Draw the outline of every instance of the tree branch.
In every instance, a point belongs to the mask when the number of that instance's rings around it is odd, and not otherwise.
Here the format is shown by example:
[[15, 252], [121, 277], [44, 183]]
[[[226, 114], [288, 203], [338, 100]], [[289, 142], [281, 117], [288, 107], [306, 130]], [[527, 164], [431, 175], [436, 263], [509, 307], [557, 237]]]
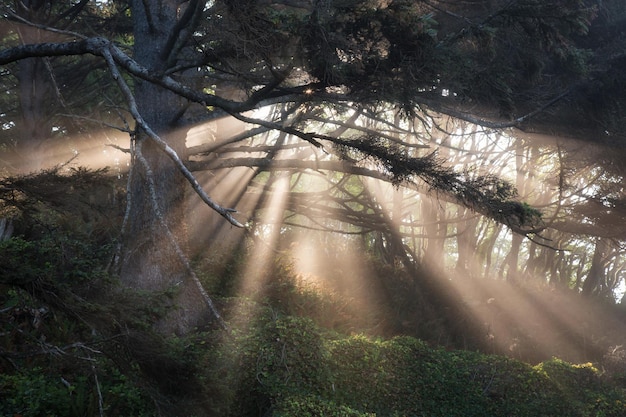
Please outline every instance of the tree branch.
[[191, 185], [194, 190], [206, 204], [229, 221], [233, 225], [243, 228], [244, 226], [231, 215], [237, 211], [234, 209], [221, 207], [208, 196], [191, 172], [187, 168], [174, 149], [170, 147], [167, 143], [156, 134], [144, 120], [139, 111], [133, 95], [130, 89], [121, 76], [113, 58], [105, 49], [103, 55], [108, 64], [113, 77], [117, 82], [124, 95], [129, 105], [129, 109], [137, 123], [152, 141], [172, 160], [183, 175]]
[[435, 111], [473, 124], [492, 129], [503, 129], [515, 127], [520, 128], [522, 124], [550, 107], [571, 93], [577, 85], [574, 84], [542, 105], [530, 112], [511, 120], [503, 122], [496, 122], [473, 116], [473, 115], [446, 107], [432, 100], [421, 98], [418, 101]]
[[211, 312], [218, 321], [222, 328], [229, 329], [224, 321], [209, 295], [194, 271], [188, 258], [184, 253], [166, 222], [163, 214], [161, 211], [156, 193], [156, 186], [154, 182], [154, 176], [151, 168], [148, 162], [143, 155], [141, 149], [141, 142], [137, 143], [135, 156], [141, 164], [145, 171], [148, 184], [149, 195], [151, 200], [153, 209], [170, 242], [172, 245], [176, 254], [186, 269]]

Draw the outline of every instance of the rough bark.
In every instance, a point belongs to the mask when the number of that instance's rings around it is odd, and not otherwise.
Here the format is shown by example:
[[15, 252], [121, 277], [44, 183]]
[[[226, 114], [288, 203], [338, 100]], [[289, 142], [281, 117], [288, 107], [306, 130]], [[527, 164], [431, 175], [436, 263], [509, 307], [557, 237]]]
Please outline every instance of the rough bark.
[[[191, 278], [179, 250], [186, 252], [186, 235], [184, 213], [184, 199], [187, 186], [185, 179], [173, 162], [148, 136], [146, 132], [139, 129], [134, 140], [133, 170], [130, 176], [128, 193], [129, 207], [123, 238], [124, 248], [120, 264], [120, 277], [126, 285], [140, 289], [173, 293], [171, 312], [156, 326], [165, 332], [183, 333], [203, 320], [207, 310], [200, 293]], [[166, 70], [166, 61], [162, 52], [176, 23], [177, 9], [175, 2], [154, 0], [148, 1], [132, 1], [135, 32], [135, 60], [149, 70], [158, 73]], [[134, 94], [138, 109], [148, 126], [184, 159], [185, 137], [183, 132], [177, 132], [175, 128], [176, 120], [182, 105], [180, 97], [150, 82], [137, 81]]]
[[[20, 123], [19, 128], [19, 141], [23, 163], [21, 168], [26, 172], [39, 170], [45, 158], [42, 148], [44, 141], [50, 137], [49, 106], [50, 108], [49, 97], [51, 89], [50, 76], [46, 67], [46, 58], [33, 57], [21, 60], [17, 63], [18, 69], [16, 76], [18, 80], [19, 90]], [[18, 11], [21, 16], [31, 21], [39, 23], [45, 21], [45, 3], [26, 0], [19, 6]], [[17, 31], [21, 44], [27, 45], [46, 41], [46, 32], [34, 27], [23, 25]]]

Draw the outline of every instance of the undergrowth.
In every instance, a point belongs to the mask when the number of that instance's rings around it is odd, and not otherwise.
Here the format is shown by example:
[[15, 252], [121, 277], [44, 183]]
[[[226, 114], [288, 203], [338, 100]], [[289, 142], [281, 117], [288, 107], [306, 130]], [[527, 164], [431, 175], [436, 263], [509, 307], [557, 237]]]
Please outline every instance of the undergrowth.
[[164, 300], [172, 294], [145, 293], [122, 288], [107, 268], [114, 246], [112, 240], [71, 228], [63, 213], [43, 206], [44, 213], [36, 212], [34, 203], [29, 205], [29, 218], [38, 222], [0, 244], [0, 417], [101, 416], [168, 416], [274, 417], [527, 416], [617, 417], [626, 415], [626, 398], [618, 355], [613, 354], [615, 372], [608, 379], [592, 364], [574, 365], [555, 358], [535, 366], [506, 357], [465, 350], [448, 350], [408, 336], [374, 337], [370, 330], [381, 320], [380, 316], [361, 317], [343, 298], [304, 284], [287, 263], [276, 262], [270, 266], [268, 283], [253, 298], [238, 297], [233, 290], [237, 282], [225, 283], [222, 278], [237, 280], [243, 255], [232, 259], [221, 269], [201, 261], [195, 265], [209, 290], [216, 298], [230, 327], [228, 331], [208, 326], [183, 336], [162, 335], [152, 330], [152, 324], [167, 313]]

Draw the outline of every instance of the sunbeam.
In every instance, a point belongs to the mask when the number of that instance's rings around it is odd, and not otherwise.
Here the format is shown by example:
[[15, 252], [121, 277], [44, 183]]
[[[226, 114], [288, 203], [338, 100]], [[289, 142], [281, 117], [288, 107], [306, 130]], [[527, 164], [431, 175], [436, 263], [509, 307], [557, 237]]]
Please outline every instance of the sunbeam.
[[284, 210], [289, 194], [289, 176], [280, 175], [272, 179], [268, 189], [269, 193], [268, 201], [260, 216], [259, 224], [255, 231], [257, 238], [246, 262], [246, 266], [242, 278], [241, 287], [239, 293], [245, 296], [254, 296], [256, 292], [262, 289], [264, 283], [267, 278], [267, 270], [273, 254], [277, 247], [277, 244], [280, 236]]
[[[220, 216], [212, 210], [190, 190], [187, 207], [188, 211], [187, 222], [189, 230], [190, 246], [194, 253], [207, 253], [212, 252], [222, 254], [231, 250], [241, 240], [244, 230], [233, 227]], [[210, 196], [222, 206], [236, 209], [235, 217], [244, 223], [252, 218], [254, 208], [260, 196], [258, 193], [247, 192], [250, 181], [254, 178], [255, 172], [249, 168], [238, 167], [216, 171], [196, 173], [196, 177], [203, 188]]]
[[118, 173], [128, 171], [129, 153], [123, 150], [129, 148], [129, 139], [128, 134], [110, 129], [103, 129], [76, 136], [59, 138], [51, 138], [35, 146], [19, 146], [14, 149], [14, 157], [3, 155], [4, 162], [14, 173], [23, 174], [56, 167], [68, 164], [68, 167], [87, 167], [91, 169], [99, 169], [107, 167]]
[[[536, 362], [548, 359], [554, 355], [575, 362], [585, 362], [602, 354], [602, 349], [595, 339], [609, 328], [620, 328], [619, 324], [590, 300], [552, 288], [531, 286], [524, 282], [510, 282], [486, 277], [480, 278], [480, 272], [462, 277], [458, 271], [440, 272], [439, 280], [443, 280], [453, 289], [452, 294], [456, 294], [457, 299], [451, 301], [461, 305], [472, 315], [475, 322], [482, 326], [484, 332], [481, 336], [484, 340], [486, 346], [492, 345], [493, 352]], [[530, 278], [529, 282], [538, 282]]]

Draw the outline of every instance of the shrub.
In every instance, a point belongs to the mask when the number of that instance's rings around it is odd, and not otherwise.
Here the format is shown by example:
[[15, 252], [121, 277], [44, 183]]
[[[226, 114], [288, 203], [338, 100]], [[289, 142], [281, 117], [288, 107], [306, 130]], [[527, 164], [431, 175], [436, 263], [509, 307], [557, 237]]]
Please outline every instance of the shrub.
[[339, 405], [331, 401], [323, 399], [319, 397], [308, 395], [310, 396], [291, 396], [280, 402], [274, 410], [272, 415], [275, 417], [291, 417], [295, 416], [302, 417], [374, 417], [377, 415], [370, 413], [364, 413], [354, 410], [347, 406], [343, 405]]
[[141, 391], [131, 383], [115, 369], [103, 369], [97, 378], [94, 373], [88, 375], [63, 375], [53, 372], [46, 372], [37, 366], [14, 374], [0, 374], [0, 416], [43, 417], [78, 417], [100, 415], [100, 406], [104, 414], [109, 415], [135, 417], [151, 416], [154, 411]]

